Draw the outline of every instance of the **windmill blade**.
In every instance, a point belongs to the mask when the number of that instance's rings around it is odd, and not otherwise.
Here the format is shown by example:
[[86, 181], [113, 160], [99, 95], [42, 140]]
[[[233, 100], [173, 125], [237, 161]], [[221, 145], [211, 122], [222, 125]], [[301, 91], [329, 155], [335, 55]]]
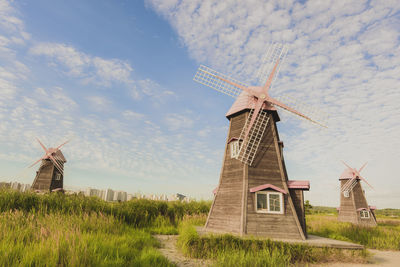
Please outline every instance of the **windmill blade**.
[[230, 96], [234, 98], [238, 97], [243, 91], [248, 91], [248, 86], [244, 84], [214, 70], [203, 65], [201, 65], [198, 69], [193, 79], [193, 80], [209, 87], [217, 91], [221, 92]]
[[286, 95], [283, 95], [276, 98], [277, 99], [272, 99], [271, 103], [277, 107], [284, 110], [295, 114], [305, 119], [309, 120], [309, 121], [325, 128], [327, 128], [326, 123], [328, 119], [328, 114], [310, 105], [304, 104], [291, 97]]
[[373, 189], [374, 189], [366, 180], [366, 179], [359, 175], [359, 178], [363, 180], [367, 185]]
[[261, 141], [270, 118], [267, 112], [261, 110], [255, 120], [248, 134], [247, 138], [245, 138], [246, 133], [250, 125], [250, 121], [251, 121], [254, 114], [254, 108], [249, 113], [249, 115], [246, 121], [239, 138], [239, 143], [241, 139], [243, 143], [240, 146], [240, 150], [237, 159], [246, 164], [251, 166], [256, 155], [258, 150], [259, 145]]
[[33, 167], [35, 165], [39, 162], [44, 159], [44, 157], [40, 157], [42, 158], [39, 158], [36, 162], [29, 166], [29, 168]]
[[358, 172], [361, 172], [363, 169], [367, 164], [367, 163], [368, 162], [364, 163], [364, 165], [360, 168]]
[[69, 142], [71, 141], [69, 140], [67, 140], [67, 141], [63, 143], [56, 148], [56, 150], [58, 150], [63, 146]]
[[49, 155], [50, 160], [52, 161], [55, 166], [60, 172], [62, 175], [63, 173], [63, 171], [61, 167], [57, 162], [55, 158], [51, 155]]
[[341, 161], [346, 167], [352, 170], [352, 168], [347, 164], [343, 161]]
[[39, 143], [45, 152], [47, 153], [48, 150], [47, 149], [38, 138], [36, 138]]
[[346, 182], [341, 188], [341, 192], [347, 191], [351, 191], [354, 187], [356, 182], [356, 176], [353, 177]]
[[63, 161], [59, 156], [55, 155], [54, 156], [54, 157], [61, 168], [63, 171]]
[[286, 45], [275, 43], [268, 47], [266, 54], [263, 57], [261, 65], [257, 74], [258, 81], [260, 85], [262, 85], [266, 84], [269, 75], [272, 71], [277, 63], [275, 74], [271, 82], [270, 88], [271, 88], [273, 83], [276, 79], [279, 73], [280, 68], [286, 56], [288, 49]]

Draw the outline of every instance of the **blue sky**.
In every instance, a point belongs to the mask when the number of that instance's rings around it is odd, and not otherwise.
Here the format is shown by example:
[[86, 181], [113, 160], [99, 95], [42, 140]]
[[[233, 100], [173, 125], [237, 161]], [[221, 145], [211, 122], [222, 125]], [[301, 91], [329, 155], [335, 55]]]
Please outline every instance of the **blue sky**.
[[338, 178], [344, 169], [341, 159], [357, 168], [369, 161], [362, 173], [376, 190], [365, 188], [370, 203], [382, 207], [399, 207], [400, 192], [396, 164], [400, 158], [400, 115], [399, 4], [394, 1], [282, 1], [179, 1], [175, 0], [117, 1], [0, 1], [0, 179], [31, 183], [36, 169], [24, 168], [41, 156], [42, 152], [34, 137], [39, 137], [47, 146], [55, 146], [67, 139], [73, 139], [62, 149], [68, 161], [65, 172], [65, 186], [72, 188], [95, 187], [149, 193], [181, 193], [198, 198], [211, 198], [211, 192], [218, 182], [228, 124], [224, 115], [233, 103], [233, 99], [194, 82], [192, 78], [198, 66], [203, 64], [249, 84], [253, 82], [263, 54], [270, 43], [283, 42], [289, 45], [289, 52], [271, 92], [273, 96], [288, 95], [307, 105], [311, 105], [330, 115], [329, 128], [324, 130], [282, 112], [278, 128], [285, 145], [284, 154], [290, 179], [307, 179], [311, 181], [311, 191], [305, 195], [313, 204], [338, 206], [339, 187]]

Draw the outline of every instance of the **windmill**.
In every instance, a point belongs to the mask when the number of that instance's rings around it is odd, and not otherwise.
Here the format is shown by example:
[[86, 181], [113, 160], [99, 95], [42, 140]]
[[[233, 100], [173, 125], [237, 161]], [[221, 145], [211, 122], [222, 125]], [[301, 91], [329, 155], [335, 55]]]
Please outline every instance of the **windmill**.
[[66, 160], [60, 149], [64, 145], [70, 141], [67, 141], [55, 148], [46, 148], [37, 137], [37, 140], [43, 149], [45, 154], [29, 167], [33, 166], [40, 162], [41, 162], [40, 166], [37, 172], [36, 171], [36, 176], [32, 185], [32, 189], [36, 191], [63, 191], [63, 179], [64, 163], [66, 163]]
[[360, 182], [361, 180], [365, 182], [368, 186], [372, 187], [360, 173], [366, 165], [366, 162], [359, 170], [352, 168], [344, 162], [342, 163], [347, 167], [341, 175], [339, 179], [341, 184], [340, 201], [340, 206], [338, 210], [339, 213], [338, 218], [339, 221], [348, 222], [355, 224], [367, 226], [377, 226], [376, 218], [374, 213], [375, 207], [369, 206], [366, 200], [365, 194]]
[[310, 118], [312, 111], [306, 115], [276, 99], [272, 98], [268, 93], [278, 74], [281, 65], [287, 53], [287, 46], [280, 44], [273, 44], [266, 54], [258, 74], [259, 83], [263, 86], [249, 86], [209, 68], [201, 65], [195, 75], [194, 80], [237, 99], [226, 115], [230, 122], [221, 174], [219, 182], [205, 227], [206, 231], [235, 233], [242, 235], [247, 234], [280, 238], [303, 239], [307, 238], [304, 211], [303, 190], [309, 190], [309, 181], [289, 181], [287, 174], [283, 157], [283, 142], [279, 140], [276, 122], [280, 120], [276, 108], [280, 108], [294, 114], [311, 122], [324, 126], [321, 122]]

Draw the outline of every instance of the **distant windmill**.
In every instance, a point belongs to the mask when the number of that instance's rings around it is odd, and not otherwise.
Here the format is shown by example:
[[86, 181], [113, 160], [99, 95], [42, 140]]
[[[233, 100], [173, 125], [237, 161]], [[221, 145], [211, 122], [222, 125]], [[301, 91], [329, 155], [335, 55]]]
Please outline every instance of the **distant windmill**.
[[276, 78], [282, 62], [287, 52], [286, 46], [279, 44], [274, 44], [268, 51], [259, 72], [259, 81], [263, 86], [248, 86], [204, 66], [200, 66], [195, 76], [194, 80], [237, 99], [226, 115], [230, 121], [230, 125], [226, 145], [223, 165], [219, 183], [209, 215], [204, 230], [266, 236], [281, 238], [305, 239], [307, 235], [304, 215], [303, 190], [309, 190], [309, 181], [288, 181], [283, 155], [283, 142], [279, 140], [276, 124], [280, 119], [275, 107], [283, 109], [317, 124], [324, 126], [321, 122], [311, 119], [309, 114], [307, 115], [296, 110], [269, 96], [268, 92]]
[[64, 145], [70, 141], [67, 141], [55, 148], [46, 148], [38, 138], [37, 140], [45, 152], [43, 156], [30, 166], [31, 167], [41, 162], [39, 169], [36, 174], [36, 176], [32, 185], [32, 189], [36, 191], [63, 191], [63, 179], [64, 163], [66, 163], [66, 160], [60, 149]]
[[343, 162], [347, 168], [342, 174], [339, 179], [341, 183], [340, 206], [338, 210], [339, 211], [338, 220], [345, 222], [350, 222], [354, 224], [369, 226], [376, 226], [377, 224], [374, 212], [375, 207], [369, 206], [368, 205], [365, 195], [360, 182], [362, 180], [372, 188], [372, 186], [362, 177], [360, 173], [365, 166], [366, 162], [359, 170], [350, 167], [350, 166]]

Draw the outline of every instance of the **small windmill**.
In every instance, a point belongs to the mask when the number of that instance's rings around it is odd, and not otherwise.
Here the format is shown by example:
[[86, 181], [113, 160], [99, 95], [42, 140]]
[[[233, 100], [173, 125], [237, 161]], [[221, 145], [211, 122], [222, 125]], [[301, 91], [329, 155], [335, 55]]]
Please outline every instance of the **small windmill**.
[[32, 185], [32, 189], [36, 191], [63, 191], [63, 177], [64, 165], [66, 162], [66, 160], [60, 149], [64, 145], [70, 141], [67, 141], [55, 148], [46, 148], [38, 138], [37, 140], [45, 152], [45, 154], [29, 167], [31, 167], [35, 165], [41, 161], [41, 165], [36, 173], [36, 176]]
[[202, 65], [195, 75], [194, 80], [237, 99], [226, 115], [230, 122], [222, 170], [220, 179], [205, 227], [208, 231], [228, 232], [242, 234], [261, 235], [280, 238], [306, 239], [306, 231], [303, 199], [303, 190], [309, 190], [309, 181], [289, 181], [283, 158], [283, 142], [279, 140], [276, 124], [280, 119], [275, 107], [280, 108], [316, 124], [324, 126], [319, 120], [311, 119], [311, 111], [306, 115], [296, 110], [298, 105], [294, 105], [296, 109], [285, 104], [280, 101], [269, 96], [269, 91], [278, 74], [281, 65], [287, 53], [287, 47], [281, 44], [276, 44], [271, 46], [263, 60], [258, 76], [261, 86], [248, 86]]
[[358, 170], [350, 167], [350, 166], [343, 162], [343, 163], [347, 168], [342, 174], [339, 179], [341, 183], [340, 205], [339, 210], [338, 221], [349, 222], [356, 224], [367, 226], [376, 226], [377, 224], [374, 212], [375, 207], [371, 206], [368, 206], [365, 195], [360, 182], [362, 180], [368, 185], [372, 188], [372, 186], [362, 177], [360, 173], [363, 169], [365, 167], [366, 163]]

